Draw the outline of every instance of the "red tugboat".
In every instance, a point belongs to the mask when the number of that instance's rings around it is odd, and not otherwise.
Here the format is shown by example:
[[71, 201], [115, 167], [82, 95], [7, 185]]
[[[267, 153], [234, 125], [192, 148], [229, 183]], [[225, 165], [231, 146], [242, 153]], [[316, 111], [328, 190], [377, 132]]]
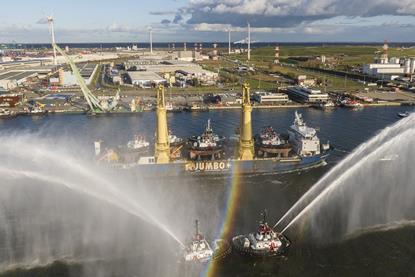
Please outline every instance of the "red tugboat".
[[241, 235], [237, 236], [232, 239], [232, 243], [235, 250], [242, 254], [261, 257], [282, 256], [286, 253], [290, 245], [290, 241], [286, 237], [279, 233], [273, 230], [268, 224], [266, 220], [266, 210], [263, 214], [263, 219], [260, 223], [259, 227], [256, 233], [251, 233], [248, 235]]
[[293, 147], [288, 141], [289, 140], [288, 136], [284, 136], [277, 133], [270, 125], [266, 127], [262, 128], [260, 133], [254, 137], [255, 141], [255, 150], [258, 157], [265, 158], [285, 158], [289, 157], [289, 155]]
[[220, 239], [213, 242], [214, 248], [212, 249], [207, 241], [203, 235], [199, 231], [199, 222], [197, 219], [195, 222], [195, 227], [196, 231], [194, 236], [192, 240], [184, 250], [184, 260], [187, 262], [194, 262], [205, 263], [211, 260], [218, 260], [223, 258], [227, 256], [231, 251], [231, 246], [227, 241]]

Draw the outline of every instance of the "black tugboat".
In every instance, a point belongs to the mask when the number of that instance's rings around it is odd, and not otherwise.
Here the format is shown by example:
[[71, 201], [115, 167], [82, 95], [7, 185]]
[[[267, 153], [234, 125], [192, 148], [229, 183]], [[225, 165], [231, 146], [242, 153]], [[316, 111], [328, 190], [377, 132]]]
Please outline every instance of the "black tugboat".
[[265, 158], [285, 158], [289, 157], [289, 155], [292, 149], [292, 145], [288, 142], [289, 138], [286, 134], [285, 136], [279, 134], [274, 130], [272, 126], [268, 126], [262, 128], [259, 134], [255, 135], [255, 150], [258, 157]]
[[256, 233], [251, 233], [248, 235], [241, 235], [237, 236], [232, 239], [232, 244], [235, 250], [242, 254], [246, 255], [262, 257], [282, 256], [287, 252], [290, 245], [290, 241], [284, 236], [282, 234], [275, 231], [269, 226], [266, 220], [267, 212], [262, 213], [263, 218]]
[[213, 241], [213, 250], [203, 235], [199, 231], [199, 220], [195, 220], [195, 226], [196, 232], [191, 241], [184, 250], [184, 260], [187, 262], [196, 262], [203, 263], [207, 262], [211, 260], [218, 260], [223, 258], [227, 256], [231, 251], [231, 245], [226, 241], [221, 239]]
[[205, 130], [202, 135], [198, 136], [191, 137], [189, 140], [189, 155], [191, 160], [219, 160], [224, 158], [225, 154], [225, 138], [218, 135], [214, 133], [212, 128], [210, 119], [209, 119], [206, 126]]

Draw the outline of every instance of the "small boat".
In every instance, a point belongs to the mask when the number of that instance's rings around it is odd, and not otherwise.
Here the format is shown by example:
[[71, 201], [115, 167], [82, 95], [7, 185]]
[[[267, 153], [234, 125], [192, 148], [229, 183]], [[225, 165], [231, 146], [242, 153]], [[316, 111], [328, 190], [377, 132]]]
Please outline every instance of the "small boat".
[[127, 146], [127, 148], [133, 151], [141, 151], [149, 149], [150, 143], [144, 139], [144, 137], [139, 135], [135, 135], [134, 140], [129, 141], [126, 146]]
[[326, 101], [328, 102], [317, 103], [313, 105], [312, 106], [312, 107], [323, 110], [328, 110], [336, 108], [336, 106], [334, 102], [332, 101]]
[[0, 119], [4, 119], [14, 117], [16, 114], [13, 112], [7, 109], [0, 109]]
[[287, 251], [290, 245], [290, 241], [283, 235], [273, 230], [268, 224], [266, 220], [266, 212], [265, 210], [263, 214], [262, 212], [263, 219], [260, 224], [256, 233], [251, 233], [247, 235], [241, 235], [237, 236], [232, 239], [232, 243], [235, 250], [242, 254], [246, 255], [264, 257], [279, 256], [283, 256]]
[[347, 108], [358, 109], [365, 107], [362, 105], [364, 104], [362, 104], [357, 101], [349, 99], [342, 101], [342, 105]]
[[406, 111], [402, 113], [398, 113], [397, 116], [401, 118], [405, 118], [409, 116], [411, 114], [407, 111]]

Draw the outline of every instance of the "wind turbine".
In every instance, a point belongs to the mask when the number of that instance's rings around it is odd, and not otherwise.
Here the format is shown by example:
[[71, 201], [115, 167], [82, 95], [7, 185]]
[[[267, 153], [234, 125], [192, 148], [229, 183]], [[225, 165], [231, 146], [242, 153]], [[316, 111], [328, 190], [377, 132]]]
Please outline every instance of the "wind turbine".
[[56, 65], [57, 65], [56, 49], [55, 47], [56, 43], [55, 39], [54, 24], [54, 20], [52, 16], [48, 16], [47, 19], [49, 26], [49, 30], [51, 34], [52, 41], [53, 55], [53, 64]]
[[248, 61], [250, 61], [251, 57], [251, 29], [249, 21], [248, 24], [248, 43], [247, 41], [248, 45]]
[[152, 56], [153, 52], [153, 30], [151, 26], [149, 26], [148, 29], [149, 33], [150, 47], [150, 53]]
[[232, 30], [230, 26], [227, 30], [228, 34], [228, 54], [231, 55], [231, 32]]

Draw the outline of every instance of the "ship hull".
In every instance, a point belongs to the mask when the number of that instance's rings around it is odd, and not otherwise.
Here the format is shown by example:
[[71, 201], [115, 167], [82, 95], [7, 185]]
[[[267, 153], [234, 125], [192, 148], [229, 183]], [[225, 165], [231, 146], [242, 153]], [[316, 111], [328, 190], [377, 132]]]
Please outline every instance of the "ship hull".
[[196, 161], [182, 161], [165, 164], [143, 164], [115, 165], [119, 167], [129, 170], [133, 170], [142, 177], [172, 177], [195, 176], [210, 176], [233, 175], [268, 175], [295, 172], [326, 165], [325, 159], [327, 155], [319, 155], [311, 157], [278, 159], [259, 159], [247, 161], [235, 160]]

